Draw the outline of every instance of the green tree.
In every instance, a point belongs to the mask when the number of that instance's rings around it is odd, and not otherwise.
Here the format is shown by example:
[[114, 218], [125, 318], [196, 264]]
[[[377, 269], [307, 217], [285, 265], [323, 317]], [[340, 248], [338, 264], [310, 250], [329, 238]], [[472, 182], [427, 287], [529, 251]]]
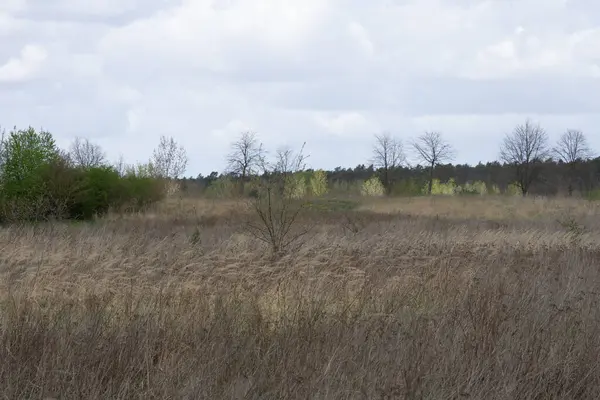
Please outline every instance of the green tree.
[[6, 199], [13, 199], [25, 202], [37, 202], [44, 193], [44, 180], [41, 172], [43, 168], [60, 157], [59, 151], [50, 132], [42, 130], [38, 132], [30, 126], [27, 130], [12, 130], [3, 145], [1, 154], [2, 162], [1, 178], [3, 193]]

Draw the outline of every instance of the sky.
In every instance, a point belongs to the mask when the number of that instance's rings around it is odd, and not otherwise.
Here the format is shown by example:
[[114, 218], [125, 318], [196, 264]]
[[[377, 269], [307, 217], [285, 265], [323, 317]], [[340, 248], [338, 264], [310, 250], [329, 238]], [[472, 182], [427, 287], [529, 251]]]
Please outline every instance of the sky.
[[31, 126], [51, 131], [60, 147], [67, 147], [76, 136], [85, 137], [102, 146], [113, 161], [121, 155], [130, 163], [147, 161], [162, 135], [171, 136], [188, 150], [189, 162], [186, 177], [223, 169], [230, 144], [245, 130], [255, 131], [271, 153], [283, 145], [298, 149], [304, 142], [310, 168], [352, 167], [370, 160], [374, 135], [387, 131], [406, 142], [426, 131], [439, 131], [456, 149], [456, 162], [473, 164], [496, 159], [503, 136], [528, 118], [543, 125], [553, 142], [567, 129], [581, 129], [600, 154], [600, 2], [592, 0], [124, 0], [0, 0], [0, 125], [6, 128]]

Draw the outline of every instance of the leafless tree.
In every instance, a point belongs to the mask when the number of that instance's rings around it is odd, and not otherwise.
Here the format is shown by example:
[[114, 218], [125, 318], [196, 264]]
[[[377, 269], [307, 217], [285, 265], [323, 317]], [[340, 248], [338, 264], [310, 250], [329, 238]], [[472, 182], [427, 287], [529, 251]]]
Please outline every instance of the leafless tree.
[[569, 173], [569, 182], [568, 190], [569, 196], [572, 196], [573, 190], [573, 183], [575, 179], [575, 170], [578, 162], [586, 160], [593, 157], [593, 153], [588, 144], [587, 139], [583, 133], [579, 130], [569, 129], [562, 135], [553, 150], [553, 152], [557, 159], [568, 165]]
[[308, 156], [304, 154], [305, 142], [299, 152], [295, 154], [291, 148], [287, 146], [281, 147], [277, 150], [274, 164], [272, 169], [274, 173], [285, 174], [292, 174], [304, 170], [306, 167], [306, 160]]
[[406, 159], [403, 147], [401, 140], [392, 137], [388, 131], [381, 134], [375, 135], [375, 143], [373, 147], [373, 155], [371, 161], [376, 168], [381, 168], [383, 175], [383, 184], [388, 194], [391, 192], [391, 186], [390, 171], [401, 165]]
[[154, 151], [151, 159], [151, 163], [155, 172], [158, 177], [168, 179], [177, 179], [185, 172], [188, 161], [187, 154], [183, 146], [181, 146], [172, 138], [161, 136], [159, 146]]
[[500, 159], [504, 162], [513, 166], [516, 177], [516, 183], [521, 191], [523, 196], [527, 195], [532, 184], [539, 179], [541, 167], [541, 163], [548, 157], [550, 153], [548, 149], [548, 136], [546, 132], [539, 124], [535, 124], [528, 120], [524, 124], [518, 125], [511, 134], [507, 134], [502, 143], [500, 153]]
[[120, 176], [124, 176], [126, 173], [127, 168], [127, 164], [123, 155], [121, 153], [116, 161], [113, 166], [115, 170]]
[[77, 137], [70, 146], [69, 154], [69, 158], [74, 165], [79, 167], [88, 168], [102, 166], [106, 161], [106, 154], [99, 145], [92, 143], [89, 139]]
[[267, 170], [264, 178], [256, 178], [257, 185], [256, 196], [252, 201], [251, 206], [257, 218], [248, 222], [247, 229], [250, 234], [271, 246], [272, 255], [278, 255], [309, 232], [313, 225], [307, 224], [299, 227], [297, 223], [301, 214], [308, 207], [308, 202], [302, 199], [297, 199], [287, 191], [288, 185], [294, 184], [294, 174], [303, 171], [306, 167], [305, 161], [307, 157], [304, 153], [304, 144], [300, 151], [296, 153], [288, 147], [280, 148], [276, 153], [274, 162], [263, 164]]
[[431, 194], [433, 185], [434, 170], [436, 166], [443, 162], [450, 161], [454, 158], [455, 151], [451, 145], [443, 139], [441, 133], [433, 131], [435, 132], [426, 132], [418, 138], [411, 144], [416, 153], [417, 158], [422, 162], [428, 165], [429, 169], [429, 180], [428, 193]]
[[0, 126], [0, 176], [1, 178], [2, 169], [4, 164], [5, 156], [5, 129]]
[[242, 181], [246, 181], [249, 176], [258, 172], [265, 162], [265, 151], [262, 144], [258, 140], [256, 133], [252, 131], [241, 132], [240, 138], [231, 145], [231, 150], [227, 158], [229, 172], [231, 172], [241, 177]]

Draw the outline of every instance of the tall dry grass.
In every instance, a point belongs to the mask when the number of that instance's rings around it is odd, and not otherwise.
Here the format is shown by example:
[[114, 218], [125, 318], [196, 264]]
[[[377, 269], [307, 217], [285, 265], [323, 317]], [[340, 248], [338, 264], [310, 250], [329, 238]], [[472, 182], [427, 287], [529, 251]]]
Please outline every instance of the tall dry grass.
[[278, 259], [271, 258], [262, 243], [241, 230], [244, 216], [239, 205], [200, 202], [169, 204], [149, 215], [108, 219], [85, 225], [60, 224], [3, 228], [0, 232], [0, 394], [6, 399], [242, 399], [589, 399], [600, 398], [600, 217], [588, 203], [519, 201], [524, 210], [540, 210], [515, 215], [502, 200], [489, 199], [494, 219], [482, 199], [433, 201], [438, 205], [426, 214], [413, 204], [427, 200], [391, 200], [360, 206], [356, 211], [309, 213], [301, 223], [318, 224], [302, 247]]

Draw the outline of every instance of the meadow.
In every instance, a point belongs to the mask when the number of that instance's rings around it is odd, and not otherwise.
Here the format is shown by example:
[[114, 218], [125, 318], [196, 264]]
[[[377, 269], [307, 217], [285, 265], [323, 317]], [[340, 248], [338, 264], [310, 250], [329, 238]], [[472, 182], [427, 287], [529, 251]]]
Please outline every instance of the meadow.
[[429, 197], [333, 200], [300, 216], [295, 225], [312, 229], [280, 257], [273, 257], [265, 244], [244, 230], [246, 221], [255, 217], [244, 202], [185, 198], [166, 201], [146, 212], [130, 215], [110, 215], [90, 223], [61, 222], [5, 226], [0, 231], [0, 397], [8, 399], [560, 399], [600, 399], [600, 203], [581, 200], [483, 196]]

